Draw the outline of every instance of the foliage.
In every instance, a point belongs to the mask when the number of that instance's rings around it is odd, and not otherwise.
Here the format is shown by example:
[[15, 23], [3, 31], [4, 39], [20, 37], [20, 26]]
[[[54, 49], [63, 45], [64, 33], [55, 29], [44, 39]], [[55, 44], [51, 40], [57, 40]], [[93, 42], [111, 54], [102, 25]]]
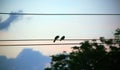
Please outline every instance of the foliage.
[[115, 39], [105, 39], [104, 37], [100, 37], [99, 41], [94, 40], [90, 41], [87, 41], [80, 43], [80, 46], [76, 46], [72, 47], [73, 51], [71, 53], [67, 54], [65, 52], [62, 54], [50, 56], [52, 57], [51, 68], [47, 68], [44, 70], [119, 70], [120, 68], [120, 39], [118, 36], [116, 39], [116, 35], [120, 35], [120, 29], [117, 29], [114, 35], [115, 35]]

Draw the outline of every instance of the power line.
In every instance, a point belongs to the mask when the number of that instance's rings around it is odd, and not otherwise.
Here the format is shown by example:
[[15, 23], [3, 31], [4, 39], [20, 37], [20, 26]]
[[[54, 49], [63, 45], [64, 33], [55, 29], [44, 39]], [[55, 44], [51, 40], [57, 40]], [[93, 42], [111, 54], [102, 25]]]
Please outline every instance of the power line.
[[58, 43], [56, 44], [12, 44], [6, 45], [6, 44], [4, 45], [0, 45], [1, 46], [39, 46], [52, 45], [79, 45], [81, 43]]
[[88, 13], [0, 13], [1, 14], [6, 14], [19, 15], [120, 15], [119, 13], [117, 14], [109, 13], [111, 14], [103, 13], [98, 13], [94, 14], [90, 13], [92, 14]]
[[[7, 44], [9, 45], [4, 44], [0, 45], [0, 47], [9, 46], [41, 46], [54, 45], [79, 45], [83, 43], [56, 43], [54, 44]], [[104, 44], [102, 43], [97, 43], [100, 44]], [[118, 44], [116, 43], [111, 43], [114, 44]]]
[[[15, 39], [13, 40], [0, 40], [1, 41], [53, 41], [53, 39]], [[75, 41], [88, 40], [100, 40], [98, 39], [66, 39], [63, 41]]]

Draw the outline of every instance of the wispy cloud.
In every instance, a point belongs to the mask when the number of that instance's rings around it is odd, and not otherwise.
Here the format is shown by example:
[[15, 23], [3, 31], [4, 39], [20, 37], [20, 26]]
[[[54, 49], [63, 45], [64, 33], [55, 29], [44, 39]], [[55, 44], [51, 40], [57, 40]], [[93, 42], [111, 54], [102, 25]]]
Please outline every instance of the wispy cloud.
[[12, 12], [8, 15], [10, 15], [5, 21], [1, 22], [0, 23], [0, 30], [8, 29], [10, 25], [20, 17], [23, 15], [18, 15], [15, 13], [22, 13], [21, 9], [20, 11], [16, 12]]

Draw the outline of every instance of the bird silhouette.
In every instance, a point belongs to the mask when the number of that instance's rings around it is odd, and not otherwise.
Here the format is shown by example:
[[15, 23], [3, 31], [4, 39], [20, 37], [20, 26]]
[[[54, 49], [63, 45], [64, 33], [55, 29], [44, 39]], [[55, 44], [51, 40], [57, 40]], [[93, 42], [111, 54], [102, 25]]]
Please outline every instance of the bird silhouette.
[[61, 41], [65, 39], [65, 36], [62, 36], [60, 40]]
[[53, 41], [54, 42], [60, 37], [58, 36], [56, 36]]

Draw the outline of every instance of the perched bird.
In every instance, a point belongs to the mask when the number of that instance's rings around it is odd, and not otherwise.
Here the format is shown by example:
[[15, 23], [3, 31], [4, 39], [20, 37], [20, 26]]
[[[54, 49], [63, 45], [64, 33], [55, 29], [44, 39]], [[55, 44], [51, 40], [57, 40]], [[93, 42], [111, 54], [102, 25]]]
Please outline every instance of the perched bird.
[[60, 40], [61, 41], [65, 39], [65, 36], [62, 36]]
[[55, 37], [53, 42], [54, 42], [60, 37], [58, 36]]

